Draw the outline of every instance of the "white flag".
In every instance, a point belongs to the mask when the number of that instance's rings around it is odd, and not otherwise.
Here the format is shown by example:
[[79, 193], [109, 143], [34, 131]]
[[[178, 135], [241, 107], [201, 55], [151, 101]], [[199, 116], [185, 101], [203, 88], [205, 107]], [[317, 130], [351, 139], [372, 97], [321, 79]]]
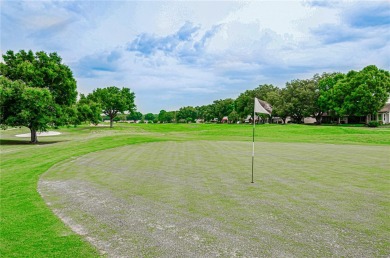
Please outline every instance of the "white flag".
[[254, 112], [259, 113], [270, 115], [270, 113], [260, 104], [259, 100], [255, 97]]

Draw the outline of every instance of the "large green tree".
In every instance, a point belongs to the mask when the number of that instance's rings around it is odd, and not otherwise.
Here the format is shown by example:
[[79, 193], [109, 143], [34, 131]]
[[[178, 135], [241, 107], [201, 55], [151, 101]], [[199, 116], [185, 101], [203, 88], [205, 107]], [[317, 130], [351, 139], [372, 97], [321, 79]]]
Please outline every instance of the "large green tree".
[[174, 112], [170, 111], [170, 112], [165, 111], [167, 110], [161, 110], [158, 115], [158, 121], [162, 123], [171, 123], [173, 121], [174, 117]]
[[234, 100], [230, 98], [221, 100], [216, 100], [213, 102], [214, 110], [214, 114], [216, 118], [218, 118], [219, 121], [221, 121], [224, 116], [228, 116], [234, 109]]
[[248, 115], [249, 115], [253, 114], [254, 106], [254, 95], [253, 90], [246, 90], [246, 91], [240, 94], [235, 101], [235, 109], [238, 114], [240, 118], [244, 118]]
[[188, 107], [184, 107], [180, 108], [177, 114], [177, 120], [184, 120], [188, 122], [193, 122], [197, 117], [197, 112], [195, 108], [191, 106], [186, 106]]
[[147, 113], [145, 116], [145, 120], [147, 120], [149, 122], [153, 123], [156, 117], [153, 113]]
[[[252, 90], [248, 90], [243, 93], [241, 93], [237, 99], [235, 101], [235, 109], [241, 118], [245, 118], [249, 115], [253, 115], [254, 105], [254, 97], [256, 97], [261, 100], [263, 100], [269, 102], [268, 97], [272, 92], [278, 91], [277, 87], [271, 84], [263, 84]], [[260, 115], [265, 119], [266, 115]]]
[[92, 99], [88, 98], [83, 94], [80, 94], [80, 98], [77, 103], [76, 108], [77, 106], [77, 113], [78, 121], [79, 123], [84, 122], [89, 122], [96, 125], [101, 121], [101, 112], [102, 108], [101, 108], [99, 103], [94, 102]]
[[364, 68], [359, 72], [353, 71], [348, 72], [344, 80], [340, 80], [337, 86], [340, 90], [336, 92], [336, 97], [345, 97], [341, 108], [342, 112], [348, 115], [353, 115], [366, 116], [371, 114], [376, 115], [378, 111], [384, 106], [389, 97], [390, 91], [390, 75], [389, 71], [382, 70], [373, 65], [371, 65]]
[[314, 103], [314, 96], [313, 92], [314, 88], [312, 80], [308, 79], [309, 80], [304, 80], [296, 79], [286, 83], [286, 87], [284, 93], [283, 92], [284, 99], [286, 103], [287, 110], [290, 116], [298, 123], [302, 123], [304, 118], [312, 115], [311, 110]]
[[12, 81], [4, 77], [0, 77], [0, 101], [1, 109], [0, 118], [2, 126], [12, 125], [13, 126], [25, 126], [31, 129], [31, 142], [36, 144], [37, 140], [36, 131], [45, 131], [53, 120], [54, 104], [52, 97], [49, 90], [40, 88], [28, 87], [23, 81]]
[[88, 97], [89, 98], [98, 103], [99, 103], [102, 109], [102, 112], [110, 118], [110, 126], [112, 129], [114, 119], [118, 114], [126, 111], [130, 112], [130, 113], [134, 111], [136, 107], [134, 103], [135, 95], [129, 88], [124, 88], [120, 89], [114, 86], [111, 86], [106, 88], [99, 88], [93, 91]]
[[304, 112], [305, 116], [310, 116], [316, 119], [316, 124], [321, 124], [323, 114], [328, 111], [328, 103], [324, 101], [329, 93], [327, 90], [328, 88], [332, 87], [333, 82], [338, 80], [342, 74], [334, 73], [333, 74], [327, 73], [323, 73], [322, 75], [316, 74], [311, 79], [305, 80], [303, 85], [304, 89], [299, 93], [304, 94], [305, 101], [303, 105], [305, 108]]
[[286, 122], [286, 118], [289, 116], [288, 107], [287, 103], [285, 99], [286, 89], [278, 89], [274, 91], [267, 94], [267, 100], [272, 106], [272, 116], [281, 118], [284, 125]]
[[341, 73], [332, 73], [328, 74], [323, 74], [321, 78], [318, 83], [319, 90], [319, 94], [317, 102], [319, 107], [323, 112], [327, 112], [328, 115], [334, 118], [340, 118], [340, 110], [343, 104], [344, 100], [344, 96], [339, 95], [337, 96], [334, 92], [338, 90], [336, 86], [339, 81], [343, 80], [345, 75]]
[[215, 110], [215, 105], [213, 104], [208, 104], [210, 105], [205, 105], [196, 107], [197, 117], [198, 118], [206, 120], [204, 121], [209, 121], [217, 117]]
[[239, 116], [238, 114], [234, 109], [228, 116], [229, 121], [233, 122], [231, 123], [235, 123], [239, 120]]
[[142, 120], [143, 116], [143, 114], [142, 113], [137, 111], [135, 111], [131, 112], [130, 114], [128, 114], [126, 118], [129, 120], [132, 120], [137, 121]]
[[0, 63], [0, 72], [2, 92], [1, 107], [1, 122], [2, 126], [25, 126], [29, 128], [31, 132], [31, 142], [34, 143], [38, 142], [36, 135], [37, 131], [46, 131], [49, 125], [59, 125], [74, 121], [74, 108], [71, 106], [75, 104], [77, 95], [76, 86], [76, 81], [73, 77], [72, 72], [67, 65], [62, 64], [62, 59], [55, 53], [46, 54], [43, 50], [34, 54], [31, 50], [27, 52], [23, 50], [17, 53], [8, 50], [3, 57], [4, 62]]

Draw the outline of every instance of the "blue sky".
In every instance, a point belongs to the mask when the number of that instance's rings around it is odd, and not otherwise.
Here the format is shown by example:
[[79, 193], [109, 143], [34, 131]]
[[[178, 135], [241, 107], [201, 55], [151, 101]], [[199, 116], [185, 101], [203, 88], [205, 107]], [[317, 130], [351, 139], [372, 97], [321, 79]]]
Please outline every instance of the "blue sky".
[[236, 97], [242, 92], [266, 83], [281, 87], [289, 80], [310, 78], [316, 73], [340, 71], [359, 70], [372, 63], [382, 69], [390, 70], [390, 1], [293, 1], [81, 1], [2, 1], [1, 5], [1, 51], [28, 49], [35, 51], [57, 52], [72, 70], [78, 83], [78, 91], [86, 94], [99, 87], [115, 86], [131, 88], [135, 92], [137, 109], [143, 113], [157, 113], [161, 110], [175, 110], [184, 106], [196, 106], [210, 104], [213, 100]]

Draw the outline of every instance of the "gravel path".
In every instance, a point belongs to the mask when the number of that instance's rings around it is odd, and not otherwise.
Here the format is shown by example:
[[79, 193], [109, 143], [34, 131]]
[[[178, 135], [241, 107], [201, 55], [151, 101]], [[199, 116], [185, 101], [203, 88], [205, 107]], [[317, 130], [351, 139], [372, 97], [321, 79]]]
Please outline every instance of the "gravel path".
[[[103, 191], [83, 182], [69, 180], [65, 182], [41, 182], [39, 186], [41, 193], [43, 192], [47, 195], [62, 195], [61, 204], [62, 208], [54, 208], [55, 214], [59, 217], [77, 233], [84, 236], [100, 250], [103, 254], [107, 254], [111, 257], [131, 257], [148, 256], [171, 257], [232, 257], [239, 256], [245, 252], [246, 256], [256, 256], [263, 253], [257, 244], [246, 240], [237, 234], [232, 234], [225, 229], [222, 223], [211, 218], [199, 216], [181, 211], [160, 203], [155, 203], [139, 197], [129, 200], [125, 200], [115, 197], [107, 191]], [[49, 206], [57, 206], [57, 203], [50, 202]], [[77, 224], [79, 220], [83, 220], [83, 224]]]

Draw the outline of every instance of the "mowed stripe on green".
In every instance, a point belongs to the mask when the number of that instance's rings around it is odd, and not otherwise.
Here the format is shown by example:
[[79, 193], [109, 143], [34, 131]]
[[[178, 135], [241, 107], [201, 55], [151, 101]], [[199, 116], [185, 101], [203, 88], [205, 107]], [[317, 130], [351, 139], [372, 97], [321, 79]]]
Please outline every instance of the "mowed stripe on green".
[[[44, 184], [41, 188], [46, 199], [56, 211], [83, 231], [101, 251], [117, 256], [129, 255], [134, 256], [153, 255], [166, 256], [178, 255], [187, 256], [229, 256], [238, 255], [257, 256], [356, 256], [373, 257], [387, 255], [389, 251], [389, 211], [388, 191], [390, 170], [388, 158], [389, 146], [373, 146], [285, 143], [256, 143], [255, 184], [250, 184], [251, 158], [251, 144], [247, 142], [195, 141], [154, 143], [122, 147], [106, 151], [97, 152], [53, 166], [41, 179]], [[144, 210], [140, 214], [133, 210]], [[177, 249], [171, 248], [172, 241]], [[121, 245], [112, 244], [119, 241]]]

